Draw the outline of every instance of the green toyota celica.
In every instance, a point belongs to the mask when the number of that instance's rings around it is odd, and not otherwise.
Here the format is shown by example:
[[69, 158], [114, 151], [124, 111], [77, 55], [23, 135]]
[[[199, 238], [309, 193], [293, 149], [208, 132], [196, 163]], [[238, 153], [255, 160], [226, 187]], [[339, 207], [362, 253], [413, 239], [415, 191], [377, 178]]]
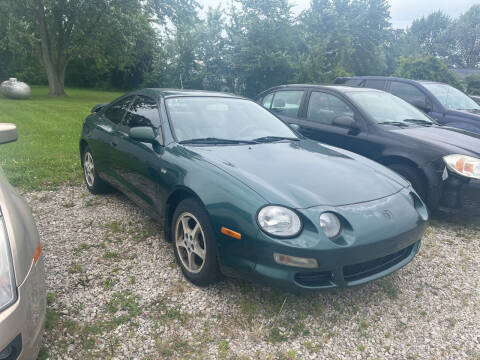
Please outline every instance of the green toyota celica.
[[88, 189], [96, 195], [112, 186], [120, 190], [164, 225], [166, 239], [172, 242], [175, 255], [184, 275], [194, 284], [204, 286], [218, 281], [222, 274], [262, 280], [266, 283], [291, 289], [319, 289], [358, 285], [390, 274], [410, 262], [418, 251], [428, 218], [426, 207], [407, 181], [381, 165], [353, 153], [303, 138], [278, 118], [254, 102], [237, 96], [221, 93], [180, 90], [147, 89], [130, 93], [108, 104], [96, 105], [84, 123], [80, 143], [81, 160]]

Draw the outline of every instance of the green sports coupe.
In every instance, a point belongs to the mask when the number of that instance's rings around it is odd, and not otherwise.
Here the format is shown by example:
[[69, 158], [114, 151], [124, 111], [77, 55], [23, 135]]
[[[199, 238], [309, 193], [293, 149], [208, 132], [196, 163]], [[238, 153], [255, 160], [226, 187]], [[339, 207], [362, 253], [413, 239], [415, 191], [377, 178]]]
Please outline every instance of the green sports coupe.
[[381, 165], [353, 153], [305, 139], [274, 115], [254, 102], [237, 96], [221, 93], [180, 90], [146, 89], [127, 94], [110, 103], [95, 106], [84, 122], [80, 143], [81, 162], [89, 191], [97, 195], [112, 186], [124, 193], [164, 226], [166, 239], [172, 242], [177, 261], [187, 279], [198, 286], [206, 286], [221, 279], [221, 275], [238, 276], [261, 280], [269, 284], [290, 289], [319, 289], [358, 285], [390, 274], [410, 262], [418, 251], [428, 218], [427, 208], [407, 181]]

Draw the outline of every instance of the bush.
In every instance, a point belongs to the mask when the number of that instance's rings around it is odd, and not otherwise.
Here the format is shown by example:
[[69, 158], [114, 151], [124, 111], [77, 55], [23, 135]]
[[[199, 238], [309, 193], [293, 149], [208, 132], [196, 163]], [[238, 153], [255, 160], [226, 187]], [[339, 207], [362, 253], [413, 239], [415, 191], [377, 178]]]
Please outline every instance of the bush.
[[425, 57], [417, 57], [414, 56], [406, 58], [401, 58], [396, 70], [394, 76], [417, 80], [430, 80], [449, 84], [463, 91], [463, 87], [457, 78], [450, 72], [445, 64], [439, 58], [431, 56]]
[[472, 95], [480, 95], [480, 76], [474, 75], [472, 75], [465, 78], [465, 82], [467, 90], [467, 94]]

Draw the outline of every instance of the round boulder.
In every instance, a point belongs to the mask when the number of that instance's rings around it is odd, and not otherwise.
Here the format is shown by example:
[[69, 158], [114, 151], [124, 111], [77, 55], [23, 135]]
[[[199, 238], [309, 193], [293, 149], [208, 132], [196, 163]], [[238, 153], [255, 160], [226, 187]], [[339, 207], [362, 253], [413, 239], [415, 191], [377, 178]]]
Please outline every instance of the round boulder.
[[30, 98], [31, 94], [31, 89], [26, 83], [18, 81], [16, 78], [10, 78], [9, 80], [5, 81], [0, 84], [0, 91], [3, 96], [9, 99], [13, 99], [22, 100]]

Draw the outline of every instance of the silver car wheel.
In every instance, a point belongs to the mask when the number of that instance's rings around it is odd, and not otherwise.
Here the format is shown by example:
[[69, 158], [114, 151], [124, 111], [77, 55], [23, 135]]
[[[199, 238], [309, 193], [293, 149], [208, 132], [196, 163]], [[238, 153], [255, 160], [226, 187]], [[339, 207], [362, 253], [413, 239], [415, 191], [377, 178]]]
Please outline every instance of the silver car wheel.
[[187, 212], [183, 212], [178, 218], [175, 227], [175, 242], [179, 258], [186, 270], [192, 273], [199, 273], [204, 266], [206, 257], [206, 250], [204, 233], [201, 225], [195, 216]]
[[95, 176], [95, 170], [94, 165], [93, 158], [90, 152], [87, 151], [84, 156], [84, 172], [86, 181], [88, 186], [92, 187], [94, 186]]

